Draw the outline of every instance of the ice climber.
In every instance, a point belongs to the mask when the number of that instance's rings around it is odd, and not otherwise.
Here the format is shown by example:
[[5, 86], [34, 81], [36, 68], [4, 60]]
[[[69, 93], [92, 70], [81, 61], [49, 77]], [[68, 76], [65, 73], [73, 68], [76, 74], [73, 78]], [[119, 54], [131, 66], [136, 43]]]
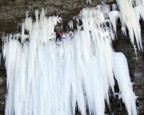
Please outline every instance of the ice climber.
[[61, 21], [58, 21], [56, 26], [55, 27], [54, 32], [55, 30], [56, 36], [56, 41], [55, 41], [56, 43], [59, 38], [59, 41], [61, 41], [61, 37], [63, 34], [62, 26], [61, 25]]

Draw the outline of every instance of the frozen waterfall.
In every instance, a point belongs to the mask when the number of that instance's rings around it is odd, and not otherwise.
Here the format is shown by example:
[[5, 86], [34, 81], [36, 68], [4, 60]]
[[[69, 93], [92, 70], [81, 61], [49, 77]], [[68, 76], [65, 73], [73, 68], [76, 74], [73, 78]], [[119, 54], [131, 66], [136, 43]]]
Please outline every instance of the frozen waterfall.
[[[39, 11], [36, 11], [36, 21], [33, 21], [27, 14], [25, 21], [22, 25], [22, 33], [11, 34], [3, 37], [4, 42], [3, 55], [5, 59], [5, 63], [7, 72], [7, 88], [8, 90], [6, 98], [6, 105], [5, 114], [8, 115], [74, 115], [76, 106], [77, 105], [82, 115], [86, 115], [86, 109], [89, 109], [90, 114], [99, 115], [105, 115], [105, 101], [110, 107], [109, 98], [109, 91], [112, 90], [115, 94], [114, 87], [115, 83], [114, 78], [117, 80], [119, 87], [122, 100], [125, 105], [129, 115], [137, 115], [136, 104], [135, 105], [136, 97], [133, 91], [132, 85], [130, 78], [126, 57], [121, 53], [114, 52], [111, 45], [113, 40], [115, 39], [117, 18], [120, 17], [120, 13], [115, 10], [116, 6], [113, 6], [113, 11], [110, 11], [109, 5], [103, 4], [104, 5], [99, 5], [95, 8], [84, 8], [76, 18], [77, 22], [82, 19], [83, 25], [77, 25], [77, 30], [73, 32], [73, 36], [65, 35], [60, 46], [56, 45], [53, 32], [55, 24], [57, 23], [58, 17], [53, 16], [49, 17], [46, 17], [43, 9], [38, 17]], [[138, 48], [142, 48], [141, 40], [137, 39]], [[139, 30], [133, 32], [139, 39]], [[72, 22], [68, 24], [73, 28]], [[29, 34], [25, 34], [25, 29]], [[126, 13], [122, 15], [125, 17]]]

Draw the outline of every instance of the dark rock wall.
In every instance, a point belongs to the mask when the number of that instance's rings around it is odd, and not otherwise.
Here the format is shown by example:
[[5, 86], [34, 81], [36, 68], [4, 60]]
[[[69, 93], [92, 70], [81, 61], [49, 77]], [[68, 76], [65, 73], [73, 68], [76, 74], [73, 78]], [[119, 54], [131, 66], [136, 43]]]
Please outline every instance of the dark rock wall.
[[[70, 19], [75, 15], [79, 13], [80, 9], [84, 8], [86, 6], [90, 6], [95, 5], [101, 0], [92, 0], [93, 4], [87, 5], [85, 1], [86, 0], [0, 0], [0, 51], [1, 53], [2, 46], [1, 37], [3, 33], [8, 33], [20, 31], [19, 27], [18, 26], [22, 21], [25, 17], [25, 13], [26, 11], [30, 11], [30, 16], [34, 16], [33, 15], [35, 9], [40, 9], [43, 7], [46, 9], [47, 13], [46, 15], [50, 15], [57, 14], [62, 15], [64, 21], [66, 21], [66, 22]], [[134, 83], [134, 91], [137, 96], [138, 96], [137, 103], [137, 107], [139, 114], [140, 115], [144, 115], [144, 56], [143, 52], [138, 52], [138, 54], [137, 59], [133, 48], [133, 47], [130, 42], [129, 39], [120, 32], [120, 29], [118, 29], [119, 31], [117, 35], [117, 39], [113, 44], [115, 51], [119, 51], [123, 52], [126, 56], [128, 60], [131, 78], [131, 79]], [[3, 62], [0, 67], [0, 115], [3, 115], [4, 113], [5, 96], [6, 90], [6, 75], [4, 67], [4, 66]], [[124, 106], [121, 101], [111, 96], [111, 109], [106, 110], [109, 114], [113, 112], [116, 115], [126, 115], [127, 113]], [[142, 26], [142, 33], [144, 33], [144, 22], [141, 22]], [[113, 2], [113, 0], [108, 0], [109, 3]], [[144, 34], [142, 34], [142, 35], [144, 39]], [[119, 24], [118, 28], [120, 28]], [[79, 114], [78, 111], [77, 114]]]
[[[79, 12], [81, 8], [85, 7], [86, 3], [85, 0], [0, 0], [0, 34], [2, 34], [4, 32], [13, 32], [17, 31], [17, 28], [18, 22], [22, 22], [20, 21], [25, 17], [25, 13], [26, 11], [30, 11], [30, 15], [34, 15], [33, 14], [35, 9], [41, 9], [42, 7], [46, 9], [47, 13], [47, 15], [57, 14], [62, 15], [65, 17], [70, 17], [71, 14], [77, 13]], [[93, 1], [93, 5], [97, 3], [98, 0], [91, 0]]]

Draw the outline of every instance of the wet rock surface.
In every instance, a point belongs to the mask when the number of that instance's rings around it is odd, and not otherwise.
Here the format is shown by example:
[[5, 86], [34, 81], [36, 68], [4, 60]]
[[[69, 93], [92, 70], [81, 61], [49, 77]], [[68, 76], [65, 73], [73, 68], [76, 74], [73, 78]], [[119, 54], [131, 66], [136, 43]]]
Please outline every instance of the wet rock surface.
[[4, 70], [1, 66], [0, 69], [0, 115], [3, 115], [4, 113], [5, 105], [5, 101], [6, 87], [6, 81], [4, 75]]
[[[35, 9], [41, 9], [43, 6], [47, 11], [46, 15], [50, 15], [57, 14], [62, 15], [62, 16], [65, 22], [66, 21], [70, 19], [77, 14], [80, 10], [81, 9], [86, 6], [85, 0], [40, 0], [42, 1], [36, 0], [0, 0], [0, 39], [3, 33], [8, 33], [20, 31], [18, 27], [18, 26], [22, 21], [25, 17], [25, 12], [30, 10], [30, 14], [32, 17]], [[137, 58], [134, 52], [134, 49], [129, 40], [128, 37], [124, 36], [120, 31], [120, 29], [118, 29], [119, 31], [117, 35], [117, 39], [114, 43], [113, 41], [113, 46], [116, 52], [123, 52], [126, 56], [128, 60], [129, 68], [132, 82], [134, 83], [133, 88], [135, 93], [138, 98], [136, 104], [137, 102], [137, 106], [138, 114], [140, 115], [144, 115], [144, 53], [140, 51], [138, 51]], [[117, 95], [115, 98], [112, 94], [110, 100], [111, 104], [110, 107], [106, 107], [106, 113], [110, 115], [113, 113], [116, 115], [127, 115], [127, 113], [124, 105], [120, 99], [119, 100]], [[4, 63], [2, 63], [0, 67], [0, 115], [4, 115], [5, 98], [6, 90], [6, 75], [4, 67]], [[141, 22], [142, 26], [142, 35], [144, 39], [144, 23], [144, 22]], [[2, 43], [0, 40], [0, 52], [2, 52]], [[97, 4], [98, 0], [93, 0], [93, 5]], [[114, 88], [118, 91], [118, 85]], [[75, 114], [80, 115], [79, 111]], [[114, 0], [109, 0], [110, 3]], [[143, 41], [143, 47], [144, 45], [144, 40]], [[117, 27], [120, 28], [120, 26]]]
[[[71, 17], [70, 15], [75, 13], [75, 14], [79, 12], [80, 10], [81, 9], [86, 6], [86, 4], [85, 0], [2, 0], [0, 3], [0, 34], [2, 34], [6, 32], [8, 33], [12, 32], [19, 31], [17, 26], [25, 17], [26, 12], [28, 11], [31, 13], [28, 15], [32, 16], [34, 15], [34, 11], [37, 9], [39, 9], [44, 8], [46, 12], [46, 15], [51, 15], [56, 14], [61, 15], [67, 20]], [[96, 4], [98, 0], [93, 0], [93, 5], [95, 5]]]

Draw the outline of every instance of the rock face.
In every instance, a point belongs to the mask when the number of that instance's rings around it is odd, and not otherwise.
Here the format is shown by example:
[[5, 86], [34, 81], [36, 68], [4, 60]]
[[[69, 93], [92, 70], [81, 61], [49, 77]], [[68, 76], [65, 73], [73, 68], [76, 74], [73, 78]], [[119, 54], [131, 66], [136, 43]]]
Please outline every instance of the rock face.
[[[4, 32], [13, 32], [18, 31], [16, 24], [17, 26], [19, 21], [20, 23], [21, 21], [25, 16], [25, 12], [28, 11], [29, 11], [31, 16], [32, 11], [34, 14], [34, 10], [37, 9], [41, 9], [43, 6], [47, 12], [46, 16], [47, 15], [57, 14], [62, 15], [65, 17], [71, 18], [70, 15], [78, 13], [80, 10], [82, 8], [86, 6], [86, 4], [85, 0], [1, 0], [0, 3], [0, 34], [2, 34]], [[98, 0], [93, 0], [93, 5], [97, 3]]]
[[4, 73], [5, 72], [3, 68], [1, 66], [0, 69], [0, 115], [3, 115], [4, 114], [5, 100], [6, 86], [6, 80], [4, 76], [5, 76]]
[[[33, 16], [33, 13], [35, 9], [40, 9], [43, 7], [46, 9], [47, 13], [46, 15], [50, 15], [57, 14], [62, 15], [62, 16], [65, 22], [66, 21], [70, 19], [80, 11], [83, 7], [88, 6], [92, 6], [87, 4], [86, 4], [85, 0], [0, 0], [0, 38], [2, 34], [4, 33], [8, 33], [20, 31], [20, 29], [17, 25], [24, 19], [26, 10], [27, 11], [31, 11], [29, 15]], [[115, 51], [120, 51], [124, 53], [128, 59], [131, 78], [131, 79], [134, 83], [134, 91], [136, 95], [137, 97], [138, 95], [137, 104], [137, 109], [139, 113], [137, 114], [142, 115], [144, 115], [144, 55], [142, 52], [138, 52], [138, 54], [137, 59], [134, 50], [129, 40], [129, 39], [121, 34], [120, 29], [119, 30], [117, 37], [120, 38], [116, 40], [113, 44]], [[3, 62], [2, 63], [0, 67], [0, 115], [3, 115], [4, 113], [5, 96], [6, 90], [6, 75]], [[121, 99], [120, 101], [112, 96], [111, 99], [111, 110], [107, 109], [106, 112], [108, 113], [112, 113], [112, 112], [116, 115], [123, 115], [127, 114], [127, 113], [124, 106], [121, 102]], [[92, 0], [93, 4], [91, 5], [95, 5], [97, 4], [99, 0]], [[0, 52], [2, 52], [2, 45], [1, 38], [0, 41]], [[144, 28], [144, 22], [142, 22], [142, 28]], [[112, 0], [108, 0], [109, 3], [114, 1]], [[144, 33], [144, 29], [143, 31], [142, 29], [142, 33]], [[142, 35], [144, 38], [144, 34]], [[78, 111], [77, 114], [79, 115]]]

